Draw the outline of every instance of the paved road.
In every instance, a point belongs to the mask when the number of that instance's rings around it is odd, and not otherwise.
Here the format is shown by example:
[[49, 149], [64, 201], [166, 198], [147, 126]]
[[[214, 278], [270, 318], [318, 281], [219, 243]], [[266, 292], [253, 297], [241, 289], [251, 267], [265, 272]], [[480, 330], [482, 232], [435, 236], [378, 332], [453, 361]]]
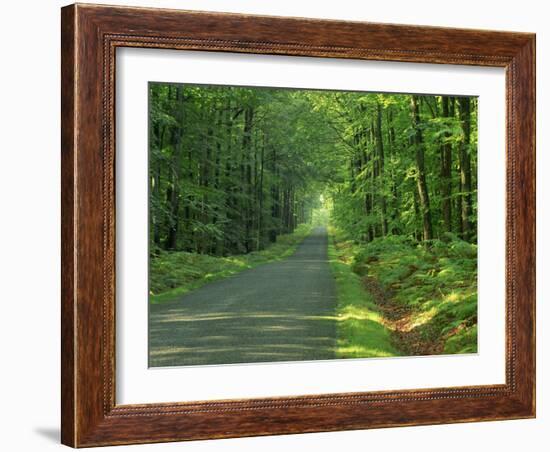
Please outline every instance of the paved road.
[[327, 233], [325, 228], [317, 228], [298, 247], [293, 255], [283, 260], [258, 266], [225, 279], [210, 283], [174, 301], [150, 306], [149, 335], [149, 363], [151, 367], [164, 366], [193, 365], [329, 359], [334, 358], [335, 334], [334, 310], [336, 301], [335, 284], [330, 271], [327, 255]]

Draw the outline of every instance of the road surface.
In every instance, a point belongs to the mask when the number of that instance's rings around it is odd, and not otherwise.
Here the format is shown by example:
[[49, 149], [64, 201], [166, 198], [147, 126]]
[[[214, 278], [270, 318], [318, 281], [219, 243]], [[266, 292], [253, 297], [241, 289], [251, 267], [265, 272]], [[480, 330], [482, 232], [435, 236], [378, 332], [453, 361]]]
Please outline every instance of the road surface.
[[149, 367], [264, 362], [329, 359], [334, 358], [336, 328], [334, 316], [336, 300], [335, 283], [329, 267], [327, 252], [328, 238], [326, 228], [316, 228], [297, 248], [296, 252], [286, 259], [261, 265], [224, 279], [209, 283], [171, 302], [149, 305]]

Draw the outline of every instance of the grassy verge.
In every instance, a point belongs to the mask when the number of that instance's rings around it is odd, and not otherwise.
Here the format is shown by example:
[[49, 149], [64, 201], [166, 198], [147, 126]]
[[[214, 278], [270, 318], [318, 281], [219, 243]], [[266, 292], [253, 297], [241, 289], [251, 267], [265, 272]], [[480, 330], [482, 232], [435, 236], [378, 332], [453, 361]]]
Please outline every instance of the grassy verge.
[[150, 259], [150, 287], [149, 302], [154, 303], [159, 303], [171, 300], [210, 282], [224, 278], [265, 263], [285, 258], [293, 254], [296, 248], [311, 231], [311, 225], [301, 225], [291, 234], [279, 236], [276, 243], [263, 250], [243, 255], [221, 257], [178, 251], [170, 252], [164, 251], [157, 257]]
[[434, 240], [427, 246], [418, 245], [405, 237], [391, 236], [377, 239], [368, 244], [357, 245], [338, 236], [338, 247], [347, 254], [350, 267], [359, 278], [375, 287], [378, 305], [383, 304], [383, 312], [387, 319], [386, 324], [394, 329], [401, 349], [407, 354], [477, 353], [477, 247], [452, 236], [446, 237], [444, 241]]
[[344, 251], [336, 249], [331, 238], [328, 250], [331, 270], [336, 281], [338, 301], [337, 306], [337, 358], [346, 358], [387, 357], [399, 355], [398, 351], [391, 345], [391, 331], [384, 326], [382, 317], [378, 311], [371, 294], [364, 289], [360, 277], [353, 271]]

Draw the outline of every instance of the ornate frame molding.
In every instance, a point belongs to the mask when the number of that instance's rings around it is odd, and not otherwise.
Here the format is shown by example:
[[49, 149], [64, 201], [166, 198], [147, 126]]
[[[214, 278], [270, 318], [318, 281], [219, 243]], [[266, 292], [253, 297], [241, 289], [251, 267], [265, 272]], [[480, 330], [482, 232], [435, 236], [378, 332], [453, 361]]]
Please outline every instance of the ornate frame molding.
[[[535, 38], [532, 34], [270, 17], [76, 4], [62, 8], [62, 442], [73, 447], [305, 432], [534, 417], [535, 408]], [[288, 55], [506, 67], [507, 142], [506, 147], [506, 259], [506, 384], [501, 385], [234, 400], [120, 406], [115, 404], [115, 108], [114, 101], [116, 53], [117, 47], [140, 47]]]

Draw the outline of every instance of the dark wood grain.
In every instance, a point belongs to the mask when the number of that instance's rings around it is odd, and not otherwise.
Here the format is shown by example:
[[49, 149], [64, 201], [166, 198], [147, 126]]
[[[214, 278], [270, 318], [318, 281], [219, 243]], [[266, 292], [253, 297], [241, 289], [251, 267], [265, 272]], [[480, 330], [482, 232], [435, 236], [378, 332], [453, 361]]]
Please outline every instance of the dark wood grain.
[[74, 49], [75, 51], [74, 8], [64, 8], [62, 12], [62, 19], [61, 40], [62, 44], [61, 57], [62, 84], [61, 89], [62, 93], [61, 106], [62, 115], [61, 146], [61, 192], [61, 225], [62, 229], [61, 252], [62, 259], [61, 286], [61, 299], [62, 303], [61, 316], [61, 345], [61, 388], [62, 392], [61, 409], [63, 417], [61, 433], [61, 439], [64, 444], [76, 444], [74, 424], [75, 420], [75, 406], [76, 388], [74, 384], [75, 370], [75, 325], [74, 318], [76, 311], [74, 304], [76, 300], [74, 292], [74, 252], [75, 248], [74, 231], [75, 220], [74, 197], [74, 152], [76, 147], [74, 142], [75, 134], [75, 115], [74, 96], [75, 68]]
[[[369, 428], [534, 417], [535, 410], [535, 38], [532, 34], [304, 19], [85, 5], [63, 7], [62, 14], [62, 442], [73, 447]], [[119, 406], [115, 402], [115, 274], [114, 73], [116, 48], [125, 46], [288, 55], [506, 67], [507, 136], [506, 301], [506, 381], [504, 385], [239, 400]]]

